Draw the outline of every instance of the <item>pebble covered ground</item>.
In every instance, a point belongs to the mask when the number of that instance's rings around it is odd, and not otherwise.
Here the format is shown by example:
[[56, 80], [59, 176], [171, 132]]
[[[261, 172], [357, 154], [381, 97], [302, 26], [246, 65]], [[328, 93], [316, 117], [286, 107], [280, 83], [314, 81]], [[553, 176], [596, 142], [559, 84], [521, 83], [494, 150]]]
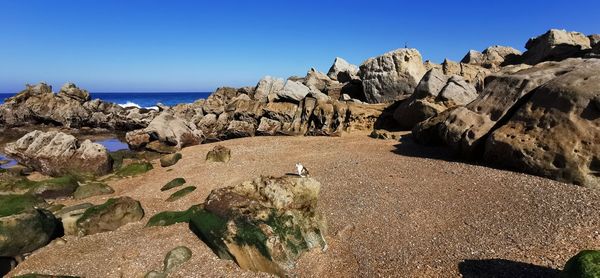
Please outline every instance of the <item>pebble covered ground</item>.
[[[443, 149], [415, 145], [406, 134], [400, 141], [373, 139], [359, 132], [338, 137], [253, 137], [196, 146], [182, 150], [183, 158], [174, 167], [162, 168], [154, 161], [155, 168], [144, 175], [110, 182], [116, 193], [80, 201], [63, 200], [68, 205], [84, 202], [100, 203], [113, 196], [129, 196], [142, 202], [146, 215], [140, 223], [129, 224], [116, 231], [83, 237], [65, 237], [37, 251], [16, 268], [9, 276], [33, 272], [94, 277], [141, 277], [150, 270], [160, 270], [165, 253], [182, 244], [193, 251], [192, 259], [171, 273], [170, 277], [260, 277], [269, 275], [242, 270], [233, 262], [221, 260], [183, 224], [166, 227], [143, 228], [146, 221], [156, 213], [167, 210], [182, 210], [204, 201], [212, 189], [233, 185], [260, 175], [278, 176], [293, 172], [295, 163], [301, 162], [322, 185], [319, 207], [327, 218], [329, 247], [326, 251], [314, 250], [301, 256], [293, 275], [300, 277], [480, 277], [554, 277], [569, 258], [580, 250], [600, 248], [600, 214], [597, 207], [600, 202], [600, 191], [580, 187], [533, 176], [454, 161]], [[173, 192], [159, 190], [166, 182], [181, 176], [198, 189], [176, 202], [164, 202]], [[232, 160], [227, 163], [209, 163], [204, 161], [205, 156], [217, 143], [232, 149]]]

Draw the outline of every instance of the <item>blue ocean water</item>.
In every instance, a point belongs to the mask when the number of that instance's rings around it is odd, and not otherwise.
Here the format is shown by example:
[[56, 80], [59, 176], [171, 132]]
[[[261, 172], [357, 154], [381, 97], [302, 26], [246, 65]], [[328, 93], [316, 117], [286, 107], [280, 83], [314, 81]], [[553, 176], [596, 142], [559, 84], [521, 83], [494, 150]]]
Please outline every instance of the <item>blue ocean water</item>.
[[[91, 93], [92, 100], [98, 98], [102, 100], [115, 103], [124, 106], [136, 106], [148, 108], [156, 106], [157, 103], [161, 103], [168, 106], [171, 106], [182, 103], [192, 103], [199, 99], [205, 99], [211, 94], [207, 92], [160, 92], [144, 93], [137, 92], [133, 93], [125, 92], [112, 92], [110, 93], [100, 92]], [[0, 93], [0, 103], [3, 103], [5, 99], [13, 96], [13, 94]]]

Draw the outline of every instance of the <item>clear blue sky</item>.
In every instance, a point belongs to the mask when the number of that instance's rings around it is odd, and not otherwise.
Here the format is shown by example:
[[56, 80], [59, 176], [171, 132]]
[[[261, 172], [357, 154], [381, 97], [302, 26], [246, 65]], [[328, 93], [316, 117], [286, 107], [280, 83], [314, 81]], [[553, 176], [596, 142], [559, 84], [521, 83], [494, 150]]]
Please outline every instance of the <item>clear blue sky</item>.
[[495, 44], [512, 46], [521, 50], [529, 37], [541, 34], [550, 28], [562, 28], [587, 33], [600, 33], [600, 1], [340, 1], [216, 1], [90, 0], [1, 0], [0, 5], [0, 93], [11, 93], [20, 90], [25, 83], [48, 82], [56, 87], [69, 80], [91, 91], [211, 91], [222, 85], [236, 86], [253, 85], [264, 75], [280, 76], [304, 75], [311, 66], [326, 72], [336, 55], [358, 65], [367, 58], [407, 45], [419, 49], [424, 58], [440, 62], [446, 57], [459, 61], [470, 48], [480, 50]]

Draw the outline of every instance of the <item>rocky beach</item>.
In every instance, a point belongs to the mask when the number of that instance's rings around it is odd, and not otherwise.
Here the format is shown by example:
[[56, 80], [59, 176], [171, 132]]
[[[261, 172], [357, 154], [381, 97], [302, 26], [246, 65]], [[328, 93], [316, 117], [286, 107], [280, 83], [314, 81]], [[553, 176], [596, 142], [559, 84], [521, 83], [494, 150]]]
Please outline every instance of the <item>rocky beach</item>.
[[[510, 46], [491, 46], [483, 50], [468, 50], [461, 61], [444, 60], [440, 65], [424, 59], [416, 48], [398, 48], [354, 65], [337, 56], [326, 73], [311, 67], [303, 77], [281, 78], [266, 76], [252, 86], [238, 88], [220, 87], [205, 99], [169, 106], [160, 104], [154, 109], [120, 105], [91, 97], [87, 90], [69, 82], [56, 91], [46, 82], [28, 86], [0, 104], [0, 153], [15, 161], [0, 168], [0, 273], [9, 277], [482, 277], [596, 277], [600, 271], [600, 239], [600, 216], [596, 207], [600, 199], [600, 35], [553, 29], [527, 40], [524, 53]], [[103, 138], [127, 144], [115, 149], [107, 148]], [[295, 164], [300, 163], [308, 170], [297, 172]]]

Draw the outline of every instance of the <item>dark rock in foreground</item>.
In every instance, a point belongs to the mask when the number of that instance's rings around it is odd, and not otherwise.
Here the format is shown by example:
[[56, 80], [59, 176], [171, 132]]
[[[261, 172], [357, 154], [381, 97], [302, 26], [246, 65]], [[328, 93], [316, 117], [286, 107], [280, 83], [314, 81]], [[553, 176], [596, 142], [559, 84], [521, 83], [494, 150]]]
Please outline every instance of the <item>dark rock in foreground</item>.
[[600, 277], [600, 251], [594, 250], [585, 250], [580, 252], [567, 261], [563, 270], [560, 274], [559, 278], [595, 278]]
[[213, 190], [204, 204], [204, 209], [191, 216], [190, 228], [222, 258], [235, 260], [242, 268], [272, 273], [283, 276], [295, 265], [295, 260], [306, 250], [317, 247], [326, 248], [324, 236], [326, 225], [324, 219], [317, 210], [317, 201], [321, 184], [314, 179], [291, 176], [285, 176], [280, 178], [262, 177], [235, 186]]

